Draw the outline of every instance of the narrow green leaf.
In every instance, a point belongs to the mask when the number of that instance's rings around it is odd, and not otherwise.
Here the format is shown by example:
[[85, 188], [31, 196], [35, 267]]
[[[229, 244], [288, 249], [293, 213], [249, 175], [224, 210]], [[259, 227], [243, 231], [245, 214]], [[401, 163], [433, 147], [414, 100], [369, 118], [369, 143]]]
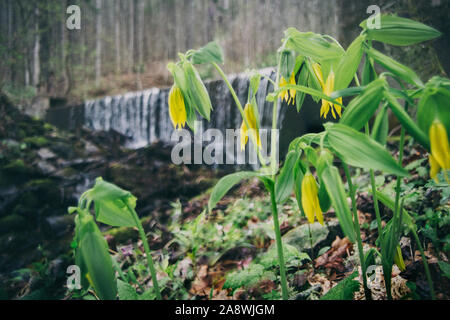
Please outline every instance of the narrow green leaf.
[[215, 186], [211, 194], [208, 205], [209, 211], [211, 211], [216, 205], [231, 188], [236, 184], [242, 180], [254, 177], [258, 177], [262, 175], [262, 174], [258, 172], [248, 171], [244, 171], [240, 172], [237, 172], [226, 176], [220, 179], [219, 181]]
[[408, 172], [399, 165], [386, 150], [385, 148], [368, 136], [342, 124], [335, 124], [333, 125], [328, 125], [326, 129], [328, 142], [335, 153], [344, 161], [348, 164], [361, 168], [379, 170], [400, 176], [407, 176]]
[[357, 71], [362, 57], [363, 51], [363, 43], [365, 39], [365, 35], [360, 35], [353, 41], [341, 59], [339, 63], [335, 72], [336, 75], [335, 80], [335, 90], [343, 89], [348, 87]]
[[423, 146], [428, 150], [430, 150], [430, 145], [429, 138], [418, 126], [410, 117], [394, 96], [388, 91], [384, 91], [384, 95], [392, 111], [400, 122], [411, 135]]
[[343, 124], [351, 127], [356, 130], [360, 130], [370, 119], [373, 115], [377, 109], [382, 98], [382, 93], [385, 89], [386, 81], [383, 79], [377, 79], [369, 84], [360, 95], [354, 98], [348, 105], [340, 121]]
[[113, 184], [105, 181], [100, 177], [98, 177], [93, 188], [84, 193], [85, 198], [95, 203], [96, 219], [98, 221], [113, 226], [133, 227], [136, 226], [133, 218], [127, 207], [127, 203], [133, 208], [135, 208], [137, 199], [128, 191], [124, 190]]
[[[309, 75], [308, 70], [305, 64], [303, 64], [301, 68], [297, 83], [299, 85], [303, 86], [307, 86], [308, 84], [308, 79]], [[306, 95], [304, 92], [297, 92], [296, 95], [296, 106], [297, 112], [300, 112], [302, 106]]]
[[286, 44], [286, 49], [292, 49], [304, 56], [311, 58], [320, 63], [324, 62], [328, 60], [333, 60], [339, 58], [344, 54], [344, 50], [340, 46], [334, 42], [330, 42], [320, 35], [312, 32], [301, 32], [294, 28], [288, 28], [285, 32], [285, 38], [288, 40]]
[[365, 57], [365, 61], [363, 67], [361, 82], [363, 86], [367, 85], [371, 82], [377, 79], [377, 75], [373, 65], [373, 59], [371, 58], [366, 54]]
[[91, 215], [87, 215], [81, 218], [80, 242], [78, 249], [82, 257], [83, 263], [86, 269], [83, 274], [87, 275], [96, 293], [101, 300], [116, 300], [117, 290], [115, 275], [112, 264], [111, 258], [108, 252], [108, 247], [106, 241], [94, 221]]
[[410, 45], [433, 39], [442, 36], [440, 32], [433, 28], [416, 21], [391, 15], [381, 15], [380, 20], [380, 29], [370, 28], [367, 27], [367, 20], [363, 21], [360, 25], [365, 31], [369, 39], [378, 41], [393, 45], [403, 46]]
[[285, 162], [276, 181], [275, 188], [275, 196], [277, 204], [282, 204], [290, 195], [292, 191], [294, 184], [295, 180], [294, 173], [294, 168], [302, 152], [295, 150], [293, 151], [289, 151], [286, 158]]
[[352, 215], [350, 209], [348, 205], [347, 198], [345, 191], [339, 172], [337, 168], [333, 166], [328, 166], [323, 169], [320, 178], [323, 182], [325, 186], [327, 192], [329, 196], [339, 222], [344, 234], [348, 237], [351, 242], [355, 243], [356, 239], [353, 226]]
[[203, 47], [197, 50], [190, 56], [192, 63], [196, 64], [211, 63], [218, 63], [222, 64], [224, 61], [222, 49], [218, 43], [214, 42], [209, 43]]
[[403, 80], [418, 87], [423, 87], [423, 83], [417, 74], [413, 70], [376, 50], [373, 48], [366, 48], [366, 53], [378, 63], [386, 69], [396, 75]]
[[197, 71], [192, 64], [188, 62], [184, 62], [183, 66], [186, 76], [188, 83], [188, 89], [190, 100], [194, 107], [200, 115], [209, 121], [212, 108], [210, 98], [205, 86], [202, 81]]
[[372, 130], [372, 134], [371, 135], [374, 140], [378, 142], [383, 146], [386, 145], [389, 127], [389, 121], [387, 109], [386, 105], [381, 108], [380, 112], [376, 116]]

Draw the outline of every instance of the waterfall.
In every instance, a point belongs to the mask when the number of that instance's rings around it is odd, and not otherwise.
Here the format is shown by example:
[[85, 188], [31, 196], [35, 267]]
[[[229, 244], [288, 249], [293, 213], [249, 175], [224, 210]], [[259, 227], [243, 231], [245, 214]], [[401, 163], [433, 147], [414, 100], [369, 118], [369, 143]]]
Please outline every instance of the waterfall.
[[[129, 141], [127, 146], [131, 148], [140, 148], [157, 141], [170, 144], [173, 130], [168, 111], [168, 94], [170, 89], [160, 89], [154, 88], [147, 90], [87, 101], [84, 105], [84, 126], [92, 130], [108, 131], [112, 129], [128, 137]], [[213, 108], [210, 121], [202, 120], [204, 132], [210, 128], [218, 129], [224, 133], [226, 129], [239, 129], [242, 122], [242, 118], [224, 81], [218, 80], [204, 83], [210, 95]], [[266, 93], [273, 91], [273, 85], [262, 76], [258, 92], [256, 96], [262, 129], [271, 129], [273, 103], [266, 101]], [[246, 104], [249, 88], [249, 80], [246, 74], [239, 74], [228, 77], [242, 105]], [[260, 73], [274, 80], [275, 74], [272, 68], [262, 69]], [[278, 108], [278, 128], [283, 120], [282, 108]]]

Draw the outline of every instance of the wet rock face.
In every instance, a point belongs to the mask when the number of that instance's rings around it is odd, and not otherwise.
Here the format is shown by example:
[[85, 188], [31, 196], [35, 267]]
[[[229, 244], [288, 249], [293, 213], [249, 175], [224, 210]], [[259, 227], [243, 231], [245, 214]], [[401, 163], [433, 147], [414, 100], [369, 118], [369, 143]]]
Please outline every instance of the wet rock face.
[[42, 257], [42, 252], [37, 249], [40, 244], [51, 258], [69, 251], [74, 223], [73, 216], [67, 215], [67, 207], [76, 205], [80, 194], [93, 185], [96, 177], [101, 176], [105, 179], [133, 192], [138, 198], [137, 210], [140, 215], [149, 215], [156, 209], [167, 206], [177, 198], [187, 199], [212, 186], [215, 173], [201, 168], [172, 165], [170, 158], [171, 149], [159, 142], [143, 149], [129, 150], [122, 146], [128, 139], [116, 131], [93, 133], [84, 129], [77, 135], [60, 131], [42, 121], [35, 120], [21, 113], [9, 103], [5, 97], [0, 96], [0, 275], [26, 266]]
[[[169, 89], [160, 89], [154, 88], [152, 89], [88, 101], [82, 106], [64, 108], [50, 109], [47, 114], [47, 120], [61, 127], [61, 118], [66, 123], [70, 123], [70, 130], [75, 126], [83, 126], [92, 130], [108, 131], [112, 129], [128, 138], [127, 147], [136, 148], [152, 144], [157, 141], [172, 144], [171, 137], [173, 130], [168, 111], [168, 95]], [[280, 139], [280, 157], [283, 158], [292, 139], [308, 132], [316, 132], [321, 130], [323, 121], [319, 116], [320, 105], [307, 96], [301, 111], [297, 113], [295, 106], [289, 106], [282, 102], [278, 110], [278, 128], [281, 128]], [[203, 130], [218, 129], [225, 135], [226, 129], [240, 129], [242, 119], [231, 94], [224, 81], [218, 80], [216, 81], [207, 81], [205, 85], [209, 93], [213, 108], [210, 121], [202, 120]], [[261, 128], [270, 130], [272, 126], [272, 117], [273, 103], [266, 101], [266, 95], [273, 91], [273, 86], [268, 79], [262, 77], [256, 98], [259, 110]], [[247, 102], [248, 94], [249, 80], [246, 74], [229, 75], [230, 82], [243, 106]], [[275, 79], [275, 73], [271, 67], [259, 71], [273, 80]]]

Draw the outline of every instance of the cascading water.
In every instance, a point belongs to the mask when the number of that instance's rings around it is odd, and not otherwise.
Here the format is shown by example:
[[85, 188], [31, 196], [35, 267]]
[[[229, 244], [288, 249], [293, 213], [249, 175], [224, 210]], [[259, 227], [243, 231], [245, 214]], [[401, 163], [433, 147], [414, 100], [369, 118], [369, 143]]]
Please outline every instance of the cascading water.
[[[108, 131], [112, 129], [128, 137], [129, 141], [127, 146], [131, 148], [139, 148], [157, 141], [172, 144], [171, 137], [173, 130], [168, 111], [168, 95], [169, 89], [160, 89], [154, 88], [146, 91], [127, 93], [122, 95], [87, 101], [84, 106], [84, 126], [93, 130]], [[213, 108], [210, 121], [202, 120], [204, 132], [211, 128], [218, 129], [225, 135], [225, 129], [239, 129], [242, 122], [242, 118], [226, 85], [223, 81], [210, 81], [205, 84], [211, 98]], [[267, 78], [262, 77], [256, 98], [260, 116], [261, 128], [270, 130], [272, 123], [272, 103], [266, 101], [266, 94], [274, 89]], [[249, 80], [245, 74], [239, 74], [228, 77], [242, 105], [246, 103], [248, 94]], [[265, 69], [260, 72], [271, 79], [275, 79], [275, 74], [272, 69]], [[282, 108], [278, 108], [278, 128], [283, 120]]]

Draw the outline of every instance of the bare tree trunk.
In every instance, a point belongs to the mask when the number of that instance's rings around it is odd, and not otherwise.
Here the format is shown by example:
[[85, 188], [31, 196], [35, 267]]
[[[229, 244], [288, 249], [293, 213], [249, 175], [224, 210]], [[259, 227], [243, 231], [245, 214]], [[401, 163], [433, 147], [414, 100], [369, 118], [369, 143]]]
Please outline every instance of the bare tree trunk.
[[62, 5], [61, 9], [62, 13], [61, 26], [61, 69], [64, 87], [65, 87], [67, 82], [66, 63], [66, 51], [67, 37], [65, 20], [66, 6], [67, 5], [66, 0], [62, 0]]
[[34, 38], [33, 59], [33, 78], [32, 85], [36, 88], [38, 88], [40, 77], [40, 40], [39, 19], [39, 13], [40, 15], [38, 4], [36, 4], [35, 7], [35, 33]]
[[97, 12], [96, 17], [96, 49], [95, 70], [95, 78], [96, 86], [100, 85], [101, 71], [102, 46], [101, 36], [102, 32], [102, 21], [101, 17], [102, 17], [101, 11], [102, 7], [102, 0], [96, 0], [96, 8]]
[[115, 43], [116, 63], [116, 73], [119, 74], [121, 70], [121, 54], [120, 27], [120, 23], [121, 19], [120, 10], [120, 1], [122, 0], [115, 0], [115, 12], [114, 10], [115, 16], [114, 22], [115, 24]]
[[144, 43], [144, 23], [145, 19], [144, 15], [145, 11], [145, 4], [144, 0], [138, 0], [138, 31], [137, 29], [138, 35], [138, 57], [137, 82], [137, 86], [138, 90], [142, 90], [141, 72], [142, 73], [143, 73], [144, 65], [143, 57]]
[[130, 0], [129, 3], [129, 11], [130, 9], [129, 16], [129, 71], [133, 73], [134, 65], [134, 15], [134, 0]]

